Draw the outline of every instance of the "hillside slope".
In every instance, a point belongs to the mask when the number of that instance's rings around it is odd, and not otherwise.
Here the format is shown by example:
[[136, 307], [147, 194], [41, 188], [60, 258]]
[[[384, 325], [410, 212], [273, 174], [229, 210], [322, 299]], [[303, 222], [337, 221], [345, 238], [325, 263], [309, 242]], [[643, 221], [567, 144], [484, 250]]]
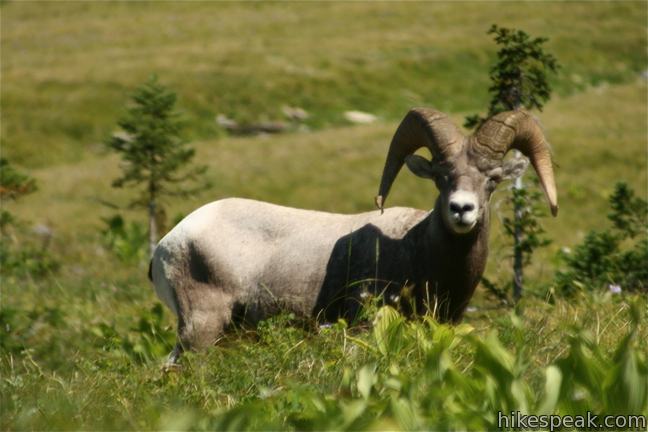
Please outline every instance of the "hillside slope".
[[4, 154], [29, 167], [79, 161], [101, 149], [99, 144], [112, 130], [129, 92], [153, 73], [178, 92], [192, 138], [208, 138], [223, 134], [213, 119], [219, 112], [240, 120], [282, 119], [282, 105], [299, 105], [312, 114], [307, 123], [312, 128], [344, 124], [343, 110], [363, 109], [395, 122], [412, 105], [431, 105], [450, 112], [471, 112], [483, 110], [487, 101], [488, 69], [496, 49], [486, 32], [492, 23], [520, 28], [532, 34], [550, 37], [547, 47], [564, 67], [554, 81], [558, 94], [565, 96], [602, 83], [631, 82], [647, 67], [645, 22], [647, 7], [645, 2], [593, 3], [491, 3], [317, 3], [169, 2], [149, 3], [53, 2], [7, 2], [2, 4], [2, 120], [1, 135]]
[[[214, 185], [189, 201], [167, 201], [168, 214], [187, 213], [202, 203], [229, 196], [240, 196], [274, 202], [284, 205], [338, 212], [370, 211], [389, 142], [397, 123], [383, 122], [373, 125], [335, 128], [316, 132], [245, 138], [228, 138], [194, 142], [198, 159], [209, 166], [208, 176]], [[632, 84], [594, 87], [582, 93], [553, 101], [539, 117], [553, 146], [561, 208], [558, 219], [547, 219], [548, 230], [552, 237], [561, 238], [567, 243], [578, 240], [585, 231], [605, 223], [606, 199], [616, 181], [626, 181], [643, 197], [646, 193], [646, 106], [645, 102], [646, 82], [639, 79]], [[39, 182], [41, 191], [24, 199], [15, 209], [18, 214], [35, 222], [51, 224], [63, 238], [93, 231], [111, 210], [102, 201], [125, 205], [134, 192], [112, 189], [109, 184], [119, 173], [118, 160], [110, 154], [87, 156], [82, 162], [37, 169], [32, 172]], [[427, 208], [432, 208], [436, 191], [431, 183], [416, 178], [405, 169], [394, 186], [390, 204]], [[500, 191], [493, 198], [495, 203], [505, 194]], [[454, 115], [455, 121], [460, 122], [461, 116]]]

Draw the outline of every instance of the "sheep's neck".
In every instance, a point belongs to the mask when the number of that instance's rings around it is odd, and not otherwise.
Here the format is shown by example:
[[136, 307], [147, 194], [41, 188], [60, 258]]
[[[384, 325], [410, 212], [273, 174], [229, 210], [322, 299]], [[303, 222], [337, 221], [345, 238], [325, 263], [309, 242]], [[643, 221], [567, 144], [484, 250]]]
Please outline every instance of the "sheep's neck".
[[436, 202], [435, 210], [431, 213], [426, 235], [426, 258], [428, 271], [424, 278], [431, 293], [435, 293], [440, 311], [440, 317], [445, 320], [456, 321], [460, 320], [466, 307], [478, 284], [484, 271], [488, 254], [489, 218], [489, 210], [485, 207], [483, 216], [470, 234], [458, 235], [450, 231], [442, 219], [440, 201]]

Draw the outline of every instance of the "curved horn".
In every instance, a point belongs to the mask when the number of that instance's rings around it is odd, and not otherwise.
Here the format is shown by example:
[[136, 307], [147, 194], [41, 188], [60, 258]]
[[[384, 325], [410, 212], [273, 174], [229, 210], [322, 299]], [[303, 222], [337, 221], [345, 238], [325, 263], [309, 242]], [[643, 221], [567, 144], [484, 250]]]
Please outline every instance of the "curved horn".
[[434, 158], [446, 159], [460, 152], [465, 138], [456, 126], [441, 112], [427, 108], [414, 108], [409, 111], [400, 124], [395, 133], [390, 145], [382, 176], [378, 194], [375, 199], [376, 206], [383, 211], [383, 205], [389, 191], [407, 156], [424, 146], [428, 147], [432, 153]]
[[552, 215], [556, 216], [558, 211], [557, 194], [554, 177], [550, 148], [538, 123], [530, 114], [521, 110], [500, 113], [486, 120], [475, 133], [471, 148], [484, 156], [497, 160], [502, 160], [507, 152], [511, 149], [517, 149], [529, 158], [538, 176], [551, 209]]

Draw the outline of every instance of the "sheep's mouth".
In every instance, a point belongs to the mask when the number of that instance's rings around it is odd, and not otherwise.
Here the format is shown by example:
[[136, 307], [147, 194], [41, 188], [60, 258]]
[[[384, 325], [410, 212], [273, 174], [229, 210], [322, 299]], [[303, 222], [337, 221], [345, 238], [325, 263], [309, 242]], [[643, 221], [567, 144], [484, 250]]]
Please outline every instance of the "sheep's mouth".
[[450, 228], [454, 233], [459, 234], [466, 234], [472, 231], [476, 225], [476, 221], [466, 222], [462, 220], [458, 220], [450, 222]]

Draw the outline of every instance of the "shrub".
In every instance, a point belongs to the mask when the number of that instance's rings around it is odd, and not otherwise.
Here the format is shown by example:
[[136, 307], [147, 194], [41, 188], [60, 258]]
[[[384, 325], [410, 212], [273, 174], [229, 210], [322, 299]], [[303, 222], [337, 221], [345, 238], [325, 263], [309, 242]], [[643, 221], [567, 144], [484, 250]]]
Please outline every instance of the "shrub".
[[569, 252], [561, 252], [560, 258], [564, 261], [566, 268], [557, 272], [555, 279], [555, 285], [559, 293], [569, 295], [584, 289], [609, 289], [613, 291], [648, 291], [648, 243], [646, 219], [648, 212], [648, 205], [645, 200], [634, 196], [634, 192], [624, 183], [618, 183], [609, 199], [611, 211], [607, 218], [612, 222], [612, 227], [601, 231], [590, 231], [582, 242]]
[[0, 200], [2, 204], [0, 211], [0, 273], [6, 275], [42, 277], [58, 269], [60, 264], [48, 251], [50, 232], [47, 238], [42, 244], [38, 244], [25, 233], [23, 224], [12, 215], [6, 208], [8, 203], [17, 201], [22, 197], [37, 191], [36, 180], [27, 175], [18, 171], [4, 158], [0, 158]]
[[37, 246], [27, 245], [17, 249], [7, 242], [0, 243], [0, 265], [1, 273], [6, 275], [21, 276], [44, 277], [56, 271], [60, 268], [60, 263], [50, 252]]
[[56, 306], [34, 305], [30, 310], [3, 305], [0, 308], [0, 352], [11, 354], [17, 354], [27, 351], [36, 358], [49, 358], [52, 364], [59, 364], [65, 361], [63, 353], [68, 342], [62, 339], [57, 334], [65, 327], [66, 315], [64, 310]]
[[100, 322], [90, 328], [90, 333], [96, 337], [98, 347], [107, 352], [113, 353], [117, 357], [126, 357], [139, 363], [147, 363], [153, 361], [158, 361], [171, 351], [175, 342], [175, 333], [172, 328], [164, 325], [164, 311], [162, 305], [158, 303], [149, 309], [140, 312], [137, 324], [126, 331], [119, 331], [113, 323]]
[[145, 249], [147, 238], [147, 233], [142, 224], [135, 222], [126, 223], [121, 215], [115, 215], [103, 219], [106, 226], [102, 233], [104, 242], [107, 248], [114, 253], [119, 260], [132, 263], [142, 261], [146, 254]]

